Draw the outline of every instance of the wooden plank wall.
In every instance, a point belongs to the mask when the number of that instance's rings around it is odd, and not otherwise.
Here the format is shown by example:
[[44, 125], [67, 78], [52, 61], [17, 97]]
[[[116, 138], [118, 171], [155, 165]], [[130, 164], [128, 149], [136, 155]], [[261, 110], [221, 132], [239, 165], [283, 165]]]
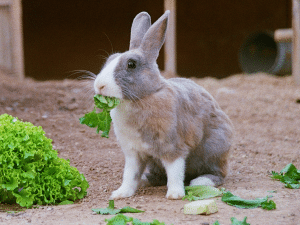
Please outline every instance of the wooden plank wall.
[[[68, 77], [70, 71], [83, 69], [98, 73], [103, 63], [102, 56], [107, 57], [106, 53], [127, 51], [128, 49], [131, 23], [135, 15], [142, 11], [146, 11], [152, 16], [152, 23], [164, 13], [164, 0], [139, 1], [129, 0], [125, 1], [113, 0], [109, 1], [89, 0], [47, 0], [39, 1], [27, 0], [22, 2], [23, 7], [25, 58], [26, 74], [39, 80], [52, 79], [63, 79]], [[242, 72], [239, 66], [238, 57], [238, 51], [245, 38], [253, 32], [267, 29], [273, 31], [280, 28], [291, 28], [291, 0], [254, 0], [232, 1], [225, 0], [211, 1], [177, 1], [176, 5], [177, 10], [176, 25], [177, 71], [179, 75], [186, 77], [200, 77], [211, 76], [219, 78], [227, 77], [232, 74]], [[158, 61], [160, 69], [164, 69], [164, 49], [162, 49]]]
[[242, 72], [239, 66], [238, 55], [239, 49], [246, 37], [255, 32], [266, 30], [273, 31], [280, 28], [291, 28], [291, 0], [249, 0], [237, 1], [219, 0], [217, 1], [177, 1], [177, 60], [178, 61], [177, 70], [180, 75], [189, 77], [193, 76], [197, 77], [214, 76], [212, 77], [222, 78], [233, 74]]

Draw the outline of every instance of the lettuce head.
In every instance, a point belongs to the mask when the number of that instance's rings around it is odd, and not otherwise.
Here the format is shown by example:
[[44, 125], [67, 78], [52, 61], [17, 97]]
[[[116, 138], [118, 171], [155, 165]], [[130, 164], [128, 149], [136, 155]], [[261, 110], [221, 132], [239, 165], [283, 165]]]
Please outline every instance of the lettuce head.
[[84, 176], [74, 167], [70, 166], [69, 160], [62, 159], [57, 156], [57, 151], [52, 148], [52, 140], [46, 137], [42, 127], [37, 127], [30, 123], [21, 121], [7, 114], [0, 115], [0, 203], [16, 203], [23, 207], [29, 207], [35, 204], [41, 205], [46, 204], [57, 204], [66, 201], [72, 201], [83, 198], [87, 193], [87, 189], [89, 185]]

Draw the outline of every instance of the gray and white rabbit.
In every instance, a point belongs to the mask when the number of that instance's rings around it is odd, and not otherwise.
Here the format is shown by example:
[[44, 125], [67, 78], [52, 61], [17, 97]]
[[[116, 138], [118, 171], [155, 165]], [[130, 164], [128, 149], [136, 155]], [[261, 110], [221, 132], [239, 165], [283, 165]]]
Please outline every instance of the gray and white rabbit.
[[[184, 78], [165, 79], [161, 75], [156, 61], [165, 39], [169, 13], [168, 10], [151, 26], [151, 19], [148, 13], [144, 12], [139, 13], [135, 18], [132, 25], [129, 52], [111, 54], [101, 71], [97, 76], [94, 83], [94, 87], [96, 94], [120, 98], [122, 103], [111, 111], [115, 134], [125, 156], [125, 165], [122, 186], [111, 194], [111, 199], [125, 198], [133, 195], [139, 186], [141, 180], [146, 181], [152, 185], [167, 185], [168, 189], [166, 197], [170, 199], [180, 199], [185, 195], [184, 184], [197, 185], [207, 185], [216, 186], [222, 184], [227, 173], [227, 159], [232, 140], [232, 123], [213, 98], [205, 89], [192, 81]], [[143, 174], [147, 166], [148, 173]]]

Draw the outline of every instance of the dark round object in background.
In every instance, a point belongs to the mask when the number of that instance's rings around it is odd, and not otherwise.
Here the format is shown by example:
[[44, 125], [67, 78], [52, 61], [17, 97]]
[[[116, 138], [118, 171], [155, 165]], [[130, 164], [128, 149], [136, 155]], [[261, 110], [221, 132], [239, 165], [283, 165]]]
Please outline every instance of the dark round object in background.
[[242, 70], [247, 73], [251, 73], [264, 72], [277, 75], [290, 74], [291, 72], [291, 42], [275, 42], [273, 32], [263, 31], [249, 35], [244, 42], [241, 47], [239, 53], [239, 62]]

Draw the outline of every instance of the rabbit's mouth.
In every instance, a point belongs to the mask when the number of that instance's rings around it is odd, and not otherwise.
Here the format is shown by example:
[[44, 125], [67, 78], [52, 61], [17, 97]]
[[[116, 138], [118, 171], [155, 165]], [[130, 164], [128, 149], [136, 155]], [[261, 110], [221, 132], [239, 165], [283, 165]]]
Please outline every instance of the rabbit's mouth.
[[115, 86], [113, 85], [108, 84], [105, 82], [101, 81], [101, 82], [96, 79], [94, 84], [95, 94], [103, 95], [104, 96], [109, 97], [113, 97], [121, 99], [123, 96], [122, 97], [122, 92], [118, 89], [120, 89], [116, 84]]

